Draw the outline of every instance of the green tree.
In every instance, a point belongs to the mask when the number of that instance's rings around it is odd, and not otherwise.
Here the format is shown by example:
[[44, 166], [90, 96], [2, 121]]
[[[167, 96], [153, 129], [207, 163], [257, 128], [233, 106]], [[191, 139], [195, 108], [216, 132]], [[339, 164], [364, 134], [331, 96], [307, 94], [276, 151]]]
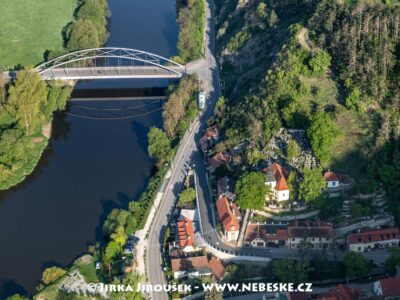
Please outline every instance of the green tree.
[[314, 76], [320, 76], [325, 75], [331, 63], [331, 56], [326, 52], [322, 50], [320, 50], [310, 59], [309, 64], [310, 66]]
[[[215, 288], [206, 291], [204, 296], [204, 300], [223, 300], [223, 295], [222, 291], [220, 291]], [[214, 283], [216, 283], [215, 279], [213, 282]]]
[[134, 234], [137, 228], [137, 222], [136, 218], [132, 215], [130, 215], [127, 219], [125, 227], [125, 230], [126, 234]]
[[26, 300], [30, 299], [26, 297], [19, 294], [15, 294], [7, 298], [7, 300]]
[[180, 205], [188, 205], [192, 206], [196, 198], [196, 190], [193, 188], [187, 188], [180, 193], [178, 202], [179, 202]]
[[125, 210], [121, 209], [113, 209], [105, 221], [103, 227], [104, 233], [108, 236], [109, 236], [114, 232], [116, 231], [117, 227], [121, 226], [125, 226], [126, 223], [129, 216], [129, 212]]
[[390, 257], [386, 260], [385, 265], [388, 272], [393, 275], [396, 273], [396, 267], [400, 267], [400, 248], [390, 248], [389, 251], [390, 253]]
[[52, 116], [53, 112], [57, 111], [58, 110], [64, 110], [66, 106], [66, 104], [71, 92], [71, 89], [64, 84], [64, 83], [56, 81], [52, 81], [49, 86], [47, 101], [43, 108], [43, 111], [46, 117], [46, 118], [50, 119]]
[[269, 18], [268, 23], [269, 27], [274, 27], [279, 21], [278, 17], [275, 11], [272, 9], [269, 15]]
[[295, 140], [291, 138], [288, 144], [287, 151], [287, 159], [290, 161], [297, 157], [301, 154], [301, 150], [299, 146]]
[[181, 59], [186, 62], [190, 60], [198, 59], [202, 56], [203, 48], [204, 31], [205, 15], [205, 4], [204, 0], [187, 0], [187, 7], [180, 9], [178, 17], [179, 30], [178, 45], [177, 45]]
[[307, 134], [311, 142], [312, 149], [317, 158], [323, 163], [327, 162], [331, 155], [331, 148], [334, 142], [337, 135], [337, 131], [336, 126], [329, 116], [324, 113], [317, 113], [311, 120], [311, 124], [307, 131]]
[[104, 263], [108, 266], [107, 267], [109, 273], [109, 277], [111, 280], [112, 270], [112, 265], [115, 260], [120, 256], [121, 252], [120, 247], [118, 243], [114, 241], [110, 241], [105, 248], [103, 258]]
[[124, 227], [122, 226], [118, 226], [115, 232], [110, 235], [111, 239], [117, 243], [120, 246], [121, 250], [124, 245], [125, 245], [127, 238]]
[[108, 36], [107, 30], [106, 25], [107, 27], [107, 17], [109, 13], [108, 4], [107, 0], [85, 0], [82, 5], [79, 9], [77, 16], [79, 21], [84, 19], [92, 21], [96, 25], [96, 29], [98, 30], [100, 41], [102, 45], [106, 40]]
[[304, 175], [304, 180], [300, 183], [299, 192], [299, 198], [307, 202], [315, 202], [321, 198], [322, 193], [326, 186], [326, 183], [322, 175], [322, 168], [313, 168], [315, 169], [305, 170]]
[[46, 269], [45, 269], [42, 275], [42, 282], [46, 285], [47, 285], [54, 282], [66, 274], [67, 272], [63, 269], [59, 267], [51, 267]]
[[9, 89], [9, 96], [7, 102], [7, 109], [10, 113], [20, 124], [23, 128], [24, 127], [28, 133], [36, 123], [40, 120], [41, 116], [40, 112], [47, 99], [47, 92], [46, 83], [44, 82], [39, 74], [31, 69], [27, 69], [18, 73], [16, 80], [13, 85]]
[[358, 110], [359, 106], [359, 103], [361, 99], [361, 90], [360, 92], [359, 88], [356, 87], [354, 88], [353, 88], [345, 100], [345, 104], [347, 108], [352, 109]]
[[307, 261], [290, 259], [286, 258], [281, 259], [277, 259], [272, 262], [272, 272], [274, 276], [278, 281], [286, 283], [290, 282], [295, 283], [300, 283], [308, 281], [309, 273], [312, 269]]
[[346, 273], [346, 277], [348, 278], [352, 278], [364, 276], [368, 271], [367, 261], [365, 259], [362, 255], [362, 254], [354, 252], [348, 252], [345, 256], [343, 260], [344, 266], [345, 264]]
[[290, 193], [290, 197], [292, 200], [296, 200], [298, 196], [298, 188], [299, 190], [298, 177], [297, 172], [293, 170], [294, 171], [290, 172], [287, 183], [288, 183], [288, 185]]
[[259, 172], [250, 172], [242, 175], [238, 180], [236, 184], [237, 204], [243, 209], [260, 209], [264, 207], [266, 194], [268, 190], [267, 186], [265, 184], [265, 179], [263, 174]]
[[265, 157], [261, 151], [254, 147], [247, 150], [246, 154], [246, 158], [249, 165], [253, 166], [257, 166], [259, 162], [265, 158]]
[[68, 50], [73, 51], [83, 49], [94, 48], [102, 46], [102, 37], [100, 32], [96, 23], [89, 19], [79, 19], [72, 27], [71, 31], [67, 45]]
[[257, 7], [256, 12], [257, 16], [261, 19], [266, 19], [268, 15], [267, 14], [267, 6], [264, 2], [260, 2]]
[[144, 282], [144, 278], [138, 275], [134, 272], [126, 273], [122, 280], [122, 282], [116, 282], [118, 283], [116, 284], [121, 283], [126, 286], [128, 286], [126, 285], [132, 286], [133, 292], [125, 293], [127, 292], [111, 292], [110, 295], [110, 299], [115, 300], [122, 300], [120, 299], [129, 300], [144, 300], [146, 299], [141, 292], [137, 290], [138, 283], [143, 282]]
[[157, 160], [158, 164], [161, 165], [167, 160], [171, 158], [171, 143], [164, 131], [160, 129], [155, 127], [151, 127], [148, 136], [148, 152], [151, 157]]

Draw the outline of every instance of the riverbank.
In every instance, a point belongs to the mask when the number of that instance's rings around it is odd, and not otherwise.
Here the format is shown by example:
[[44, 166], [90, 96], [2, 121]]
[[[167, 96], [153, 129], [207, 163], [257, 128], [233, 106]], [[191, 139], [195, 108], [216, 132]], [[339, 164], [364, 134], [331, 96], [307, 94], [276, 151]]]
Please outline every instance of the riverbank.
[[[43, 152], [45, 149], [51, 136], [51, 129], [53, 117], [53, 113], [58, 110], [64, 110], [66, 106], [66, 102], [69, 97], [71, 92], [71, 88], [59, 82], [55, 82], [48, 84], [44, 82], [39, 74], [29, 69], [19, 72], [16, 80], [8, 87], [8, 95], [0, 111], [0, 190], [6, 190], [16, 185], [24, 180], [28, 175], [32, 173], [39, 161]], [[30, 102], [25, 102], [20, 100], [30, 94]], [[26, 114], [25, 111], [30, 111], [30, 114]]]

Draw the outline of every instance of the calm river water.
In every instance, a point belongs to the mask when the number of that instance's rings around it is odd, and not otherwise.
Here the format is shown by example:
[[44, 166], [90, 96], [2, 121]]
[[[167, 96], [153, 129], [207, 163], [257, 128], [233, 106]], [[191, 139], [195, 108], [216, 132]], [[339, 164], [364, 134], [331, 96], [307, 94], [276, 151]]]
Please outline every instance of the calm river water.
[[[57, 116], [54, 123], [54, 136], [34, 173], [24, 182], [12, 190], [0, 193], [0, 300], [16, 292], [27, 294], [32, 294], [40, 279], [43, 269], [54, 264], [66, 266], [87, 249], [87, 245], [101, 239], [101, 224], [112, 208], [126, 206], [128, 201], [136, 198], [145, 187], [150, 175], [152, 165], [147, 154], [147, 133], [150, 126], [161, 125], [161, 115], [159, 111], [148, 115], [127, 120], [88, 120], [65, 115]], [[168, 57], [176, 54], [177, 30], [175, 0], [109, 0], [111, 12], [109, 46], [118, 46], [145, 50]], [[127, 80], [110, 80], [78, 84], [77, 88], [161, 86], [168, 84], [161, 81], [155, 82]]]

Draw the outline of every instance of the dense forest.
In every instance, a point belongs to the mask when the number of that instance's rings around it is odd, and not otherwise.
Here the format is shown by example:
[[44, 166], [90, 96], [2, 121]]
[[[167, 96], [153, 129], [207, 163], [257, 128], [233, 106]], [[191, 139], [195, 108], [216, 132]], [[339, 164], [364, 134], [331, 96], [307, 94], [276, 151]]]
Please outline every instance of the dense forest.
[[266, 153], [271, 138], [281, 127], [305, 130], [311, 148], [320, 165], [325, 169], [332, 169], [352, 176], [356, 182], [355, 190], [370, 192], [380, 185], [384, 185], [392, 210], [399, 216], [400, 206], [395, 196], [400, 194], [400, 150], [399, 145], [400, 123], [400, 25], [400, 7], [398, 1], [364, 1], [296, 0], [232, 1], [218, 0], [217, 4], [217, 40], [218, 58], [222, 66], [222, 78], [224, 98], [218, 102], [216, 120], [222, 129], [223, 139], [216, 149], [224, 151], [244, 140], [254, 141], [257, 147], [249, 151], [245, 163], [253, 169], [255, 153], [258, 161], [262, 161], [262, 153]]

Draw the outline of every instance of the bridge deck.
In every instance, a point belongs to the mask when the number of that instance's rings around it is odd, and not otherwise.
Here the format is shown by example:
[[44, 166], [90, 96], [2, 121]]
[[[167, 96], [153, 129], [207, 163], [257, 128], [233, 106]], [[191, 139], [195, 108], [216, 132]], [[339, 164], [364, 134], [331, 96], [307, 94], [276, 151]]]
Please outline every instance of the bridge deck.
[[185, 70], [179, 67], [167, 67], [173, 70], [173, 71], [155, 66], [118, 66], [116, 67], [95, 67], [73, 68], [56, 68], [44, 71], [42, 75], [45, 80], [61, 79], [64, 80], [75, 80], [98, 79], [127, 78], [181, 78]]
[[[44, 80], [78, 80], [101, 79], [128, 78], [135, 78], [137, 79], [144, 78], [180, 79], [185, 72], [185, 67], [168, 66], [169, 69], [165, 69], [157, 66], [117, 66], [115, 67], [93, 67], [71, 68], [56, 68], [43, 71], [41, 74]], [[9, 72], [4, 72], [5, 79], [14, 79], [19, 71], [11, 71]]]

